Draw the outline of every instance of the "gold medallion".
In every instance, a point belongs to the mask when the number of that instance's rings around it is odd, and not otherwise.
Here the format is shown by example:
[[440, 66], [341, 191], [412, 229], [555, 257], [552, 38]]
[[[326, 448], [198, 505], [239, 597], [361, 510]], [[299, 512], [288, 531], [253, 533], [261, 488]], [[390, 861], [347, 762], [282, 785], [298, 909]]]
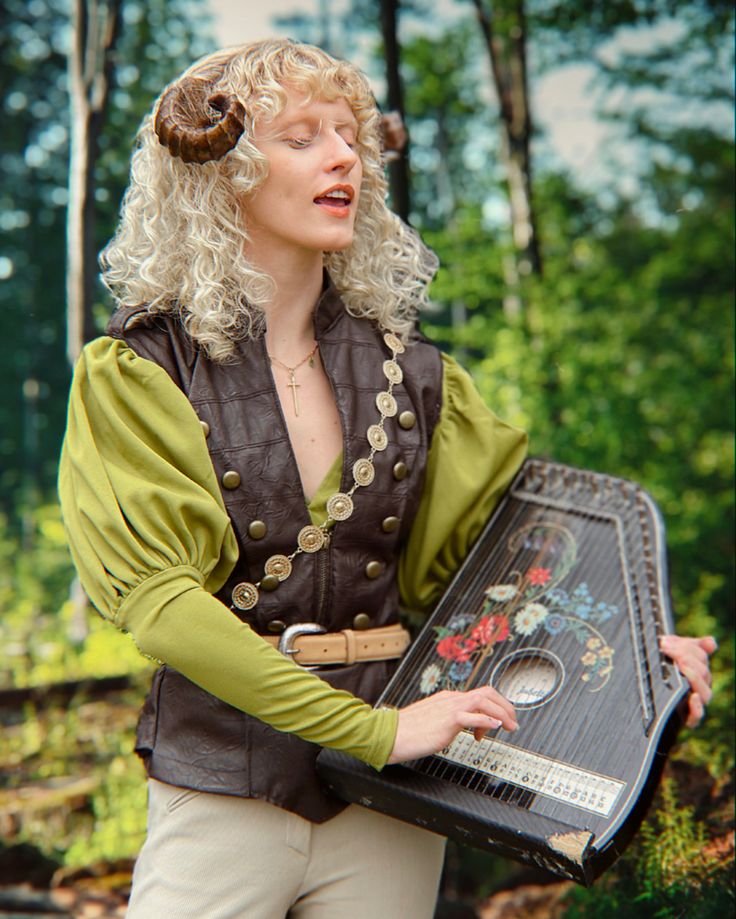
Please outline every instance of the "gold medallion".
[[395, 353], [401, 354], [405, 352], [405, 347], [401, 340], [394, 334], [390, 332], [386, 332], [383, 337], [386, 345]]
[[264, 568], [266, 574], [274, 576], [280, 581], [286, 580], [292, 572], [292, 564], [288, 557], [280, 554], [277, 554], [270, 557], [266, 562]]
[[381, 425], [375, 424], [369, 427], [367, 431], [367, 438], [370, 445], [374, 450], [379, 451], [385, 450], [388, 444], [388, 438]]
[[342, 493], [336, 493], [329, 498], [326, 504], [326, 508], [330, 516], [337, 521], [341, 521], [349, 518], [353, 512], [353, 502], [349, 495]]
[[233, 605], [238, 609], [245, 611], [252, 609], [256, 606], [259, 598], [258, 590], [254, 583], [246, 582], [241, 582], [233, 588], [231, 596]]
[[386, 391], [382, 391], [377, 394], [376, 399], [376, 405], [380, 413], [387, 417], [392, 417], [396, 415], [397, 411], [397, 404], [395, 399], [392, 394]]
[[383, 372], [386, 378], [393, 384], [398, 384], [402, 382], [403, 378], [403, 372], [399, 364], [392, 360], [386, 360], [383, 364]]
[[319, 551], [326, 542], [324, 531], [318, 527], [311, 525], [307, 525], [300, 530], [297, 538], [298, 546], [303, 552], [312, 553]]
[[353, 466], [353, 476], [356, 483], [360, 486], [368, 486], [373, 482], [375, 475], [375, 468], [370, 460], [364, 458], [356, 461]]

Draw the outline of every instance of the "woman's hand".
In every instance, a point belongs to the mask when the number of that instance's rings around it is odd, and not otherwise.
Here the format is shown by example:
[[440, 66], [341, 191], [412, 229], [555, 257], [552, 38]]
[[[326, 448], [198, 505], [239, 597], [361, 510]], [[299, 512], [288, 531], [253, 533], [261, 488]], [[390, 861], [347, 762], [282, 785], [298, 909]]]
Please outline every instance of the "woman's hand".
[[417, 758], [438, 752], [450, 743], [462, 729], [472, 729], [477, 741], [488, 731], [503, 726], [506, 730], [513, 731], [518, 727], [513, 706], [495, 690], [488, 685], [465, 692], [442, 691], [399, 710], [398, 731], [388, 763], [396, 763]]
[[712, 636], [696, 638], [673, 635], [665, 635], [660, 640], [661, 651], [671, 658], [684, 677], [690, 682], [691, 692], [688, 698], [688, 716], [685, 723], [688, 728], [695, 728], [704, 716], [705, 708], [712, 696], [711, 684], [712, 680], [709, 663], [709, 656], [717, 650], [717, 643]]

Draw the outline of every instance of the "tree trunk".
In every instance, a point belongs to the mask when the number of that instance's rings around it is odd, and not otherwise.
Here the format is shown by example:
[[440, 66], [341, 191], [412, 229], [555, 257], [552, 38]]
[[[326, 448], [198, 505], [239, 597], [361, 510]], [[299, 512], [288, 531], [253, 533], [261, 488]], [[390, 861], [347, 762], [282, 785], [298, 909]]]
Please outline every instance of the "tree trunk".
[[[397, 23], [399, 7], [399, 0], [381, 0], [381, 21], [386, 69], [387, 93], [387, 109], [399, 112], [404, 118], [403, 90], [400, 73], [400, 50], [397, 34]], [[388, 165], [391, 196], [394, 211], [407, 223], [410, 209], [408, 143]]]
[[533, 205], [530, 150], [532, 130], [528, 90], [526, 49], [527, 31], [524, 0], [501, 0], [496, 15], [480, 0], [473, 0], [478, 21], [488, 50], [495, 87], [499, 101], [501, 121], [501, 153], [504, 163], [509, 195], [513, 241], [516, 254], [515, 264], [510, 270], [511, 288], [518, 287], [518, 276], [542, 273], [542, 264]]
[[84, 343], [95, 336], [92, 308], [97, 269], [95, 227], [94, 177], [99, 138], [114, 71], [113, 51], [120, 31], [122, 0], [75, 0], [73, 15], [73, 40], [69, 58], [69, 71], [71, 114], [71, 131], [67, 225], [67, 359], [74, 366]]

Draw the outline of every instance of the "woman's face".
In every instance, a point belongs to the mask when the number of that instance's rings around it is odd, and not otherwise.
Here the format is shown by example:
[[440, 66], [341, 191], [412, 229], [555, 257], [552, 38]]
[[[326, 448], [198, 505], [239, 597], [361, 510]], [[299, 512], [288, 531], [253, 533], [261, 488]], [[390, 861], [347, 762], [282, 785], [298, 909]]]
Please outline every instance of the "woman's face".
[[270, 259], [281, 254], [332, 251], [343, 249], [351, 244], [362, 178], [362, 164], [355, 150], [358, 125], [349, 105], [344, 99], [308, 101], [306, 94], [294, 89], [287, 89], [287, 105], [273, 120], [256, 124], [253, 140], [256, 146], [268, 159], [269, 171], [266, 180], [245, 202], [245, 212], [250, 242], [248, 248], [251, 258], [257, 262], [259, 257]]

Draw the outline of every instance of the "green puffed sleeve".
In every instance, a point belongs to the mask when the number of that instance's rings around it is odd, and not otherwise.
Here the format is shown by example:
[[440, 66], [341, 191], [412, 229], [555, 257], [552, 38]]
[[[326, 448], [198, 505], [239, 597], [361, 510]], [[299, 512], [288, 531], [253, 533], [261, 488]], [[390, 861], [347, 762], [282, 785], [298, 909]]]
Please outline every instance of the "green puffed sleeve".
[[526, 456], [527, 437], [524, 432], [502, 421], [486, 406], [468, 374], [452, 358], [443, 354], [442, 410], [433, 435], [428, 456], [425, 485], [410, 537], [399, 563], [399, 584], [402, 603], [408, 609], [425, 611], [430, 608], [447, 586], [469, 551]]
[[207, 691], [281, 730], [350, 753], [379, 769], [385, 764], [393, 746], [397, 724], [397, 712], [373, 708], [350, 694], [336, 689], [281, 655], [213, 596], [228, 578], [239, 552], [197, 417], [189, 401], [160, 366], [137, 355], [122, 342], [104, 337], [86, 346], [77, 365], [70, 394], [67, 431], [60, 460], [59, 493], [71, 552], [84, 588], [98, 612], [131, 635], [141, 652], [168, 664]]

